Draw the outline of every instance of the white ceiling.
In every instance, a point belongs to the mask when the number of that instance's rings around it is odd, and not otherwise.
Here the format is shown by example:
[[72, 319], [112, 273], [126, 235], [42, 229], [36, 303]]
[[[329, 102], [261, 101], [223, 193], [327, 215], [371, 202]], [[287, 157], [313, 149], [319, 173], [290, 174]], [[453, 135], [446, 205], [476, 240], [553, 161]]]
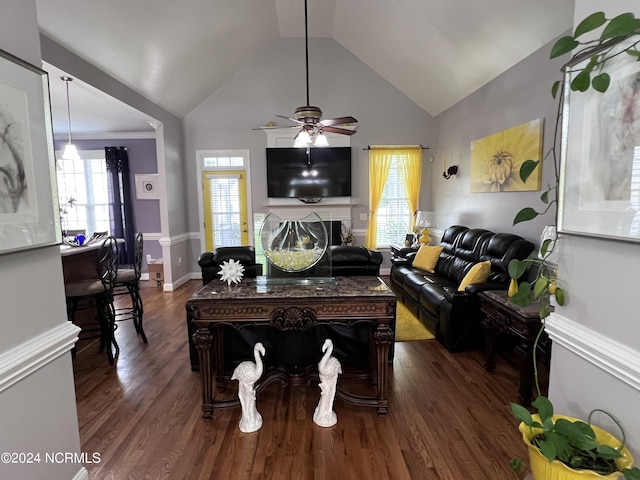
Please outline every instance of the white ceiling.
[[[178, 117], [183, 117], [208, 97], [268, 43], [282, 37], [304, 37], [304, 0], [111, 0], [104, 2], [93, 0], [36, 0], [40, 29], [45, 35]], [[401, 91], [432, 116], [441, 113], [571, 27], [574, 0], [352, 0], [308, 0], [309, 37], [331, 37]], [[78, 80], [70, 86], [73, 131], [149, 131], [148, 118]], [[47, 65], [50, 77], [54, 130], [67, 131], [66, 93], [58, 71]]]
[[[153, 132], [150, 122], [154, 120], [141, 112], [84, 82], [80, 79], [74, 78], [69, 85], [69, 104], [72, 132], [72, 138], [81, 138], [85, 136], [93, 138], [111, 133]], [[60, 137], [68, 135], [69, 125], [69, 114], [67, 110], [66, 83], [59, 78], [69, 74], [48, 63], [43, 62], [43, 68], [49, 75], [51, 106], [55, 135]]]

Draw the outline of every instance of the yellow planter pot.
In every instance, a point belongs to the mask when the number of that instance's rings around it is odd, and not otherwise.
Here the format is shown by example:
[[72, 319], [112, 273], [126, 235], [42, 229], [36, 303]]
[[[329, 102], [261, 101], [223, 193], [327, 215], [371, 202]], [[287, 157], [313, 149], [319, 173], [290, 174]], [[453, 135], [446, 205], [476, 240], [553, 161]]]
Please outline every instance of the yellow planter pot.
[[[547, 458], [542, 455], [538, 448], [531, 443], [531, 439], [537, 434], [542, 432], [542, 429], [532, 429], [521, 422], [519, 429], [523, 435], [523, 439], [528, 448], [532, 474], [535, 480], [616, 480], [621, 477], [619, 471], [608, 475], [601, 475], [591, 471], [585, 470], [574, 470], [557, 460], [549, 462]], [[603, 444], [616, 448], [620, 446], [620, 441], [606, 431], [593, 425], [592, 427], [597, 441]], [[629, 450], [625, 447], [621, 452], [622, 456], [615, 461], [619, 470], [623, 468], [630, 468], [633, 463], [633, 459]], [[562, 418], [572, 421], [579, 420], [575, 418], [559, 415], [554, 415], [554, 419]], [[532, 416], [536, 422], [541, 423], [538, 414]]]

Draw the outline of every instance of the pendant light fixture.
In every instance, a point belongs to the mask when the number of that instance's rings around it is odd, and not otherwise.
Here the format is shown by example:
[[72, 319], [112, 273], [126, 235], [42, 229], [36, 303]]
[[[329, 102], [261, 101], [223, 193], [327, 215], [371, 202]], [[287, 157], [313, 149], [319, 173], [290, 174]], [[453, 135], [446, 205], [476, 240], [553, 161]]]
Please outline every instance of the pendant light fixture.
[[70, 104], [69, 97], [69, 83], [73, 81], [73, 78], [67, 76], [63, 76], [59, 78], [66, 83], [66, 88], [67, 103], [68, 117], [68, 142], [66, 146], [62, 155], [62, 159], [67, 160], [79, 160], [80, 156], [75, 145], [72, 143], [71, 130]]

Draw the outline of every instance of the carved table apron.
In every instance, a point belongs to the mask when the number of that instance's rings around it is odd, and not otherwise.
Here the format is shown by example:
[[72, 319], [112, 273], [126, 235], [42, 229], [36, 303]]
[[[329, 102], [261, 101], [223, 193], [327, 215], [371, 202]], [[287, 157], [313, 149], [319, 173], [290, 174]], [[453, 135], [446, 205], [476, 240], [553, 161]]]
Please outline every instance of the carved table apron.
[[[238, 400], [216, 401], [214, 397], [215, 368], [221, 368], [224, 357], [223, 342], [219, 340], [223, 325], [235, 327], [267, 325], [280, 331], [305, 330], [320, 325], [339, 325], [350, 327], [360, 324], [367, 324], [371, 326], [373, 342], [370, 346], [370, 364], [375, 371], [376, 395], [372, 396], [353, 395], [339, 388], [336, 396], [356, 405], [377, 407], [378, 416], [385, 416], [388, 410], [387, 388], [389, 348], [394, 339], [396, 296], [379, 277], [356, 277], [336, 277], [335, 282], [323, 283], [272, 283], [265, 277], [243, 279], [241, 283], [229, 286], [218, 280], [212, 281], [195, 292], [186, 304], [187, 317], [198, 329], [192, 339], [198, 350], [202, 388], [202, 417], [206, 420], [211, 419], [215, 408], [223, 408], [238, 405]], [[255, 387], [258, 393], [270, 383], [277, 381], [286, 384], [287, 373], [282, 369], [275, 368], [265, 374]], [[212, 352], [217, 361], [212, 362]]]

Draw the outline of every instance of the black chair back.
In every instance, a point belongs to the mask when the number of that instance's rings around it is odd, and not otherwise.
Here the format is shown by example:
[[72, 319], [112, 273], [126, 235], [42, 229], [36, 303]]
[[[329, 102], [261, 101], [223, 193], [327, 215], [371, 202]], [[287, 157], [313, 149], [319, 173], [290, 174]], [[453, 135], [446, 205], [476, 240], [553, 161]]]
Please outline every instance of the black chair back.
[[142, 232], [138, 232], [135, 237], [134, 250], [134, 266], [135, 276], [138, 281], [141, 277], [141, 271], [143, 255], [143, 236]]
[[104, 240], [99, 249], [98, 260], [98, 276], [102, 283], [106, 291], [112, 291], [114, 286], [118, 268], [118, 248], [116, 239], [111, 235]]

